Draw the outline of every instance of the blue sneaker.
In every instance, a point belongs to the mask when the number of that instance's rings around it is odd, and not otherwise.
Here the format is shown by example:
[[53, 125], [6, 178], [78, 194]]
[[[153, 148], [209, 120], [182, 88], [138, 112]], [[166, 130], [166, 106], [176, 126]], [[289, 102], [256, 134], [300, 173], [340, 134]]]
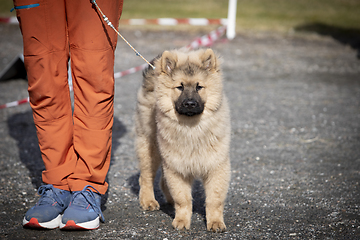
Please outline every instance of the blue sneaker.
[[52, 185], [43, 185], [38, 189], [38, 193], [41, 197], [35, 206], [27, 211], [23, 220], [23, 226], [27, 228], [40, 228], [53, 229], [59, 227], [61, 222], [62, 214], [69, 204], [71, 199], [71, 195], [70, 191], [63, 190], [56, 188]]
[[[73, 192], [72, 199], [68, 207], [65, 211], [60, 224], [60, 229], [67, 230], [91, 230], [99, 228], [100, 219], [103, 223], [105, 220], [100, 207], [101, 205], [101, 196], [99, 192], [95, 188], [90, 185], [86, 185], [82, 191]], [[91, 191], [92, 188], [95, 192]]]

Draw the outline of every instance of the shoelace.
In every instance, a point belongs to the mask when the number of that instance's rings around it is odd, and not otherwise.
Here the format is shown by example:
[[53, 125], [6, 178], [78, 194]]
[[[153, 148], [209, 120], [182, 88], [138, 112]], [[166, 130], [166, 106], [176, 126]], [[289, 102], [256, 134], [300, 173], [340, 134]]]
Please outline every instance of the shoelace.
[[[41, 197], [38, 203], [38, 205], [47, 204], [54, 204], [54, 202], [57, 202], [62, 208], [65, 205], [63, 201], [58, 195], [53, 185], [49, 184], [50, 185], [44, 185], [40, 186], [38, 190], [38, 194], [42, 196]], [[49, 190], [51, 190], [53, 194], [53, 196], [50, 196], [48, 193]]]
[[77, 195], [81, 194], [94, 210], [101, 218], [101, 219], [104, 223], [105, 220], [100, 207], [99, 205], [98, 207], [95, 201], [96, 201], [95, 195], [91, 188], [97, 192], [99, 194], [100, 194], [99, 191], [92, 186], [91, 185], [87, 185], [81, 191], [74, 193], [73, 198], [73, 202]]

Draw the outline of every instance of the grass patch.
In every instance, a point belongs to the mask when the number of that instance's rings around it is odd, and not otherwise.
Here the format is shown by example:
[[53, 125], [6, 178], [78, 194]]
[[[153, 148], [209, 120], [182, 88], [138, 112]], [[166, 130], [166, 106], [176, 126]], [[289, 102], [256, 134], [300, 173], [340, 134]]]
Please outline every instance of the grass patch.
[[13, 8], [14, 4], [13, 6], [13, 1], [11, 0], [0, 0], [0, 16], [3, 17], [15, 16], [15, 12], [10, 13], [12, 12], [9, 11]]
[[[360, 0], [238, 0], [237, 7], [237, 30], [270, 30], [287, 31], [311, 24], [317, 24], [320, 26], [334, 27], [340, 29], [360, 29]], [[163, 18], [167, 17], [182, 18], [186, 18], [190, 17], [197, 18], [201, 17], [208, 18], [227, 18], [228, 0], [184, 0], [180, 1], [170, 0], [160, 0], [156, 1], [150, 0], [126, 0], [124, 3], [123, 19], [138, 18]], [[13, 16], [16, 14], [9, 12], [13, 4], [12, 0], [0, 0], [0, 16]], [[81, 14], [81, 9], [78, 13]]]
[[360, 18], [360, 1], [354, 0], [274, 0], [270, 1], [264, 0], [254, 0], [250, 1], [242, 0], [238, 0], [237, 19], [237, 25], [245, 28], [266, 29], [264, 30], [273, 29], [286, 31], [295, 28], [300, 25], [319, 23], [344, 28], [359, 28]]

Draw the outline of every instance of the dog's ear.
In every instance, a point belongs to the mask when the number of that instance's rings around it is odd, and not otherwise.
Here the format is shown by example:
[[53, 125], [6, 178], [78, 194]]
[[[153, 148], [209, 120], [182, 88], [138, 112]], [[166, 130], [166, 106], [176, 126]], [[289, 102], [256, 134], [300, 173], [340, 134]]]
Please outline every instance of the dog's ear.
[[166, 73], [166, 74], [170, 75], [174, 69], [175, 68], [177, 59], [176, 55], [173, 54], [168, 51], [166, 51], [162, 54], [161, 63], [162, 72]]
[[217, 68], [217, 60], [215, 54], [212, 49], [207, 49], [202, 56], [201, 59], [203, 66], [203, 68], [210, 71], [211, 70], [216, 70]]

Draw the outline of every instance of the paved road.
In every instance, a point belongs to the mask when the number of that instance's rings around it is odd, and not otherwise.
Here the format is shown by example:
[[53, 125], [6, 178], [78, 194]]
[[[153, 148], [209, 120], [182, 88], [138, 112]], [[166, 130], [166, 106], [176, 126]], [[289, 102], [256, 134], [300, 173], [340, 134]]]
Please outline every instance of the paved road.
[[[216, 43], [213, 47], [223, 58], [223, 71], [225, 79], [225, 89], [230, 101], [232, 112], [232, 139], [231, 150], [232, 178], [225, 209], [225, 220], [229, 231], [221, 234], [209, 233], [205, 231], [204, 193], [200, 182], [196, 182], [193, 192], [194, 198], [194, 210], [191, 231], [177, 231], [172, 228], [171, 223], [174, 213], [173, 209], [166, 205], [160, 191], [156, 189], [156, 197], [161, 203], [161, 210], [156, 212], [145, 212], [140, 209], [138, 201], [138, 170], [134, 149], [134, 129], [133, 118], [135, 106], [136, 92], [141, 82], [141, 73], [136, 73], [116, 80], [115, 117], [112, 162], [108, 177], [110, 188], [103, 200], [103, 208], [106, 222], [96, 231], [70, 232], [57, 230], [39, 231], [23, 229], [21, 223], [24, 214], [37, 200], [36, 190], [41, 183], [41, 173], [43, 169], [29, 105], [24, 105], [0, 110], [0, 239], [230, 239], [360, 239], [360, 62], [357, 58], [357, 50], [326, 36], [295, 34], [261, 33], [245, 32], [239, 34], [233, 41]], [[146, 58], [151, 59], [164, 50], [181, 47], [207, 32], [176, 32], [155, 30], [151, 31], [126, 29], [122, 31], [125, 36]], [[0, 25], [0, 70], [21, 51], [21, 37], [17, 26]], [[16, 79], [0, 83], [0, 104], [27, 97], [26, 81]], [[115, 72], [121, 71], [144, 63], [120, 40], [116, 54]]]

